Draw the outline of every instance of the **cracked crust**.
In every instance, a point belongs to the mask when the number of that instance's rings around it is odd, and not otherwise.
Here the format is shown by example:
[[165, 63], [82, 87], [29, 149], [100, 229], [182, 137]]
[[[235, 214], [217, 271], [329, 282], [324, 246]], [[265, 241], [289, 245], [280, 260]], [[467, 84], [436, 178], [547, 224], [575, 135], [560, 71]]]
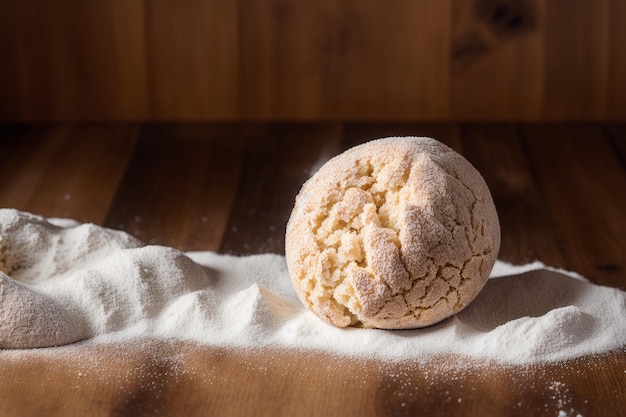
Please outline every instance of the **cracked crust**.
[[286, 256], [290, 275], [299, 298], [315, 314], [338, 327], [356, 326], [392, 329], [425, 327], [457, 313], [473, 300], [484, 285], [496, 259], [500, 244], [500, 229], [496, 210], [488, 188], [481, 175], [466, 159], [432, 138], [405, 137], [378, 139], [350, 149], [330, 160], [303, 186], [296, 199], [286, 232]]

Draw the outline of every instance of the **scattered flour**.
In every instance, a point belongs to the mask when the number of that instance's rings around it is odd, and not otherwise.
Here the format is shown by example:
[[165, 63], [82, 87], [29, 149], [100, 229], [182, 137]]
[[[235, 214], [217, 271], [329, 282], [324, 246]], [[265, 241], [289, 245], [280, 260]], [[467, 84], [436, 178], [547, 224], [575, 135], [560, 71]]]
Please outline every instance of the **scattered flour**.
[[324, 351], [344, 355], [392, 360], [422, 359], [441, 354], [464, 355], [475, 359], [517, 364], [556, 361], [618, 349], [626, 345], [626, 293], [617, 289], [595, 285], [576, 274], [548, 268], [538, 262], [520, 267], [498, 262], [490, 279], [477, 298], [461, 313], [432, 327], [414, 330], [339, 329], [320, 320], [299, 302], [288, 275], [284, 257], [272, 254], [238, 257], [207, 252], [184, 253], [161, 246], [145, 246], [126, 234], [92, 225], [44, 218], [3, 208], [0, 215], [0, 348], [25, 348], [61, 345], [87, 339], [88, 343], [129, 341], [142, 337], [157, 337], [195, 341], [202, 344], [254, 348], [267, 346]]

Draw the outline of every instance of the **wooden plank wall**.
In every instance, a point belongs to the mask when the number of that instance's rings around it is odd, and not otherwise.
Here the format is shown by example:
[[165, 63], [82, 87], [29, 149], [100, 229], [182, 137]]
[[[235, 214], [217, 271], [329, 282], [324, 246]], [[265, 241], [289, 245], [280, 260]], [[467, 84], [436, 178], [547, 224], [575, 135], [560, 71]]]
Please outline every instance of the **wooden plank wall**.
[[105, 121], [286, 120], [513, 120], [521, 121], [626, 120], [626, 2], [622, 0], [3, 0], [0, 4], [0, 121]]

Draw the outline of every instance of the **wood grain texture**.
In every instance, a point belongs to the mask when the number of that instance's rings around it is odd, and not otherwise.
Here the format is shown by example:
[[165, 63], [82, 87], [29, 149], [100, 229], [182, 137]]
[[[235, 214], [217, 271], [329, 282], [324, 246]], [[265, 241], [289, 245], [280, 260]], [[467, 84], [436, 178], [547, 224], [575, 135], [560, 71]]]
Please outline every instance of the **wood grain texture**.
[[0, 415], [94, 416], [203, 415], [237, 416], [317, 416], [322, 415], [371, 416], [509, 416], [513, 417], [569, 415], [620, 417], [626, 404], [626, 378], [610, 370], [622, 369], [626, 363], [625, 354], [605, 355], [558, 363], [525, 367], [486, 365], [459, 358], [437, 358], [424, 362], [387, 363], [368, 359], [352, 359], [312, 352], [294, 352], [275, 350], [238, 350], [203, 347], [188, 343], [146, 340], [125, 345], [77, 346], [48, 350], [15, 352], [0, 351], [0, 382]]
[[455, 0], [453, 4], [453, 37], [451, 53], [452, 111], [454, 119], [469, 120], [511, 119], [513, 114], [515, 119], [524, 120], [536, 120], [542, 118], [542, 111], [544, 84], [544, 41], [546, 37], [544, 1], [502, 1], [480, 0], [475, 1]]
[[377, 119], [393, 120], [410, 118], [427, 119], [438, 119], [450, 117], [449, 93], [450, 85], [448, 74], [451, 16], [449, 1], [427, 0], [417, 2], [409, 0], [395, 0], [390, 4], [386, 2], [353, 0], [338, 2], [342, 7], [342, 15], [333, 44], [336, 52], [333, 73], [334, 83], [325, 94], [329, 99], [325, 116], [360, 120]]
[[321, 1], [317, 5], [310, 1], [293, 2], [280, 0], [268, 1], [246, 1], [240, 4], [239, 12], [240, 18], [241, 94], [240, 99], [241, 113], [244, 117], [259, 119], [285, 118], [289, 115], [319, 117], [322, 112], [324, 92], [329, 91], [329, 82], [324, 71], [324, 58], [333, 61], [332, 51], [327, 51], [335, 22], [337, 11], [335, 2]]
[[572, 127], [552, 126], [524, 128], [525, 137], [531, 159], [540, 181], [539, 186], [556, 229], [553, 237], [562, 248], [567, 267], [599, 283], [626, 288], [622, 277], [626, 268], [626, 227], [613, 219], [626, 213], [626, 199], [624, 195], [626, 188], [626, 178], [624, 168], [601, 129], [596, 126], [583, 125]]
[[11, 2], [0, 2], [0, 44], [0, 56], [2, 56], [2, 65], [0, 65], [0, 94], [3, 98], [0, 101], [0, 120], [9, 120], [18, 121], [23, 117], [22, 112], [22, 100], [18, 86], [19, 73], [16, 63], [18, 59], [18, 35], [17, 8], [15, 3]]
[[552, 120], [602, 119], [606, 115], [608, 91], [609, 86], [608, 81], [610, 6], [609, 0], [588, 1], [582, 0], [555, 0], [546, 2], [546, 7], [545, 74], [544, 109], [546, 118]]
[[7, 147], [2, 146], [4, 162], [0, 171], [2, 178], [0, 185], [0, 207], [11, 207], [49, 217], [70, 217], [82, 222], [103, 223], [114, 195], [125, 171], [136, 141], [137, 129], [130, 127], [100, 126], [71, 127], [39, 127], [31, 129]]
[[[324, 162], [347, 147], [376, 137], [394, 135], [427, 135], [439, 138], [465, 155], [484, 175], [498, 207], [503, 235], [501, 258], [516, 263], [536, 259], [582, 273], [594, 282], [626, 289], [624, 262], [626, 227], [626, 129], [624, 125], [521, 125], [385, 123], [214, 123], [210, 124], [112, 125], [0, 125], [0, 206], [35, 210], [47, 216], [70, 214], [78, 218], [129, 231], [145, 241], [171, 245], [182, 250], [212, 250], [237, 254], [282, 251], [285, 223], [302, 182]], [[27, 350], [0, 350], [0, 416], [146, 416], [150, 415], [289, 416], [337, 415], [356, 416], [547, 416], [569, 415], [621, 417], [626, 406], [626, 354], [624, 350], [562, 362], [521, 367], [502, 366], [449, 356], [395, 363], [359, 358], [347, 359], [317, 352], [267, 349], [224, 349], [179, 341], [143, 340], [122, 344], [76, 344], [60, 348]]]
[[605, 131], [607, 136], [611, 141], [612, 146], [616, 150], [617, 154], [620, 159], [623, 168], [626, 170], [626, 124], [614, 124], [605, 127]]
[[367, 141], [380, 138], [396, 136], [423, 136], [435, 138], [456, 150], [460, 152], [460, 139], [457, 125], [453, 124], [399, 123], [345, 123], [343, 138], [343, 149], [348, 148]]
[[[377, 0], [358, 1], [312, 0], [294, 2], [286, 0], [247, 1], [240, 7], [241, 23], [241, 104], [243, 117], [288, 119], [345, 118], [352, 119], [385, 118], [393, 119], [410, 117], [431, 118], [449, 114], [448, 107], [447, 46], [448, 42], [449, 12], [447, 2], [394, 0], [392, 7]], [[415, 31], [418, 20], [420, 31]]]
[[502, 121], [619, 120], [626, 119], [626, 62], [624, 58], [626, 8], [621, 0], [300, 0], [154, 0], [148, 1], [4, 0], [0, 6], [0, 53], [4, 59], [0, 71], [0, 121], [207, 121], [224, 120], [375, 121], [498, 120]]
[[242, 164], [241, 177], [220, 249], [221, 252], [232, 254], [277, 253], [284, 254], [284, 240], [285, 230], [296, 196], [302, 185], [318, 167], [333, 155], [340, 137], [340, 126], [333, 124], [291, 124], [261, 128], [248, 137], [245, 155]]
[[238, 47], [237, 2], [232, 0], [157, 0], [146, 2], [147, 22], [146, 20], [148, 66], [150, 87], [150, 117], [156, 120], [187, 120], [202, 119], [209, 115], [215, 119], [237, 118], [238, 114], [239, 87], [238, 82]]
[[483, 176], [493, 195], [501, 225], [502, 235], [500, 252], [498, 258], [512, 263], [530, 262], [538, 260], [555, 267], [566, 267], [560, 248], [553, 238], [555, 229], [538, 187], [537, 178], [527, 158], [526, 150], [519, 130], [513, 125], [472, 125], [462, 127], [461, 134], [463, 141], [463, 153]]
[[626, 2], [615, 0], [611, 2], [610, 17], [609, 51], [608, 86], [608, 118], [616, 120], [626, 120], [626, 76], [626, 52], [626, 24], [624, 24], [626, 18]]
[[128, 171], [111, 206], [105, 225], [112, 228], [121, 229], [148, 243], [166, 245], [188, 250], [218, 250], [220, 245], [238, 181], [242, 155], [244, 133], [241, 129], [228, 125], [206, 126], [200, 125], [162, 126], [156, 125], [142, 129], [136, 151]]
[[143, 32], [135, 29], [143, 26], [143, 1], [128, 2], [118, 0], [91, 2], [70, 2], [26, 0], [13, 5], [15, 9], [17, 52], [15, 61], [9, 64], [16, 66], [18, 77], [14, 80], [20, 99], [20, 118], [26, 120], [115, 120], [147, 117], [147, 95], [145, 51]]

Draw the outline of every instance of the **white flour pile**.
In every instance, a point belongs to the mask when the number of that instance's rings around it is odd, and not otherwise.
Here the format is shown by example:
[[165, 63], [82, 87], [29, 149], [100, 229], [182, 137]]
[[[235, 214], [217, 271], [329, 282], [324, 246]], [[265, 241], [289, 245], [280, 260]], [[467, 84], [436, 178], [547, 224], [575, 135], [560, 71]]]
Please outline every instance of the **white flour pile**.
[[92, 338], [92, 342], [124, 341], [144, 336], [182, 339], [210, 345], [250, 348], [269, 346], [299, 349], [312, 349], [353, 356], [376, 357], [391, 360], [422, 359], [441, 354], [458, 354], [477, 359], [519, 364], [560, 360], [609, 351], [626, 345], [626, 293], [616, 289], [595, 285], [572, 273], [546, 268], [540, 263], [517, 267], [498, 262], [487, 285], [471, 305], [455, 317], [426, 329], [395, 331], [336, 328], [320, 320], [301, 305], [292, 287], [283, 257], [269, 254], [245, 257], [234, 257], [207, 252], [183, 253], [167, 247], [145, 246], [126, 234], [91, 225], [45, 219], [5, 208], [0, 213], [0, 348], [26, 348], [59, 345]]

